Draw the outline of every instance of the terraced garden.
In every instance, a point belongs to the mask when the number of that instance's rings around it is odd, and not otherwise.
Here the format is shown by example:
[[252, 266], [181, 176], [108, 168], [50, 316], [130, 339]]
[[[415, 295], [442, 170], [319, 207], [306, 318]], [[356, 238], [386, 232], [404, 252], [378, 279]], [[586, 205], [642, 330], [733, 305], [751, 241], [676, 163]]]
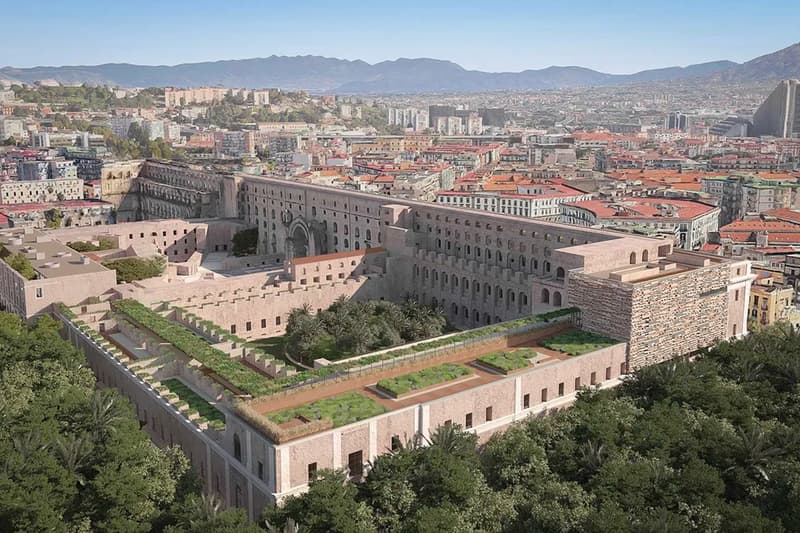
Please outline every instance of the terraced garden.
[[502, 372], [507, 373], [520, 369], [525, 368], [531, 365], [531, 359], [537, 356], [537, 352], [533, 349], [529, 348], [523, 348], [519, 349], [494, 352], [479, 357], [478, 361]]
[[196, 410], [202, 418], [206, 419], [210, 424], [217, 427], [224, 426], [225, 422], [225, 418], [224, 414], [195, 392], [188, 386], [178, 379], [173, 378], [161, 381], [161, 383], [178, 396], [179, 399], [187, 402], [190, 409]]
[[579, 355], [614, 345], [619, 343], [620, 341], [582, 330], [575, 330], [556, 335], [552, 337], [539, 341], [540, 346], [565, 353], [572, 356]]
[[140, 326], [148, 329], [183, 352], [195, 359], [240, 390], [255, 397], [267, 394], [273, 390], [275, 386], [270, 386], [270, 380], [210, 345], [207, 341], [184, 326], [175, 323], [157, 313], [148, 307], [134, 300], [120, 300], [113, 303], [114, 310], [124, 314]]
[[345, 425], [384, 413], [386, 409], [378, 403], [371, 399], [354, 392], [350, 392], [329, 398], [322, 399], [311, 403], [290, 408], [267, 415], [268, 419], [277, 424], [284, 424], [296, 418], [301, 417], [307, 420], [318, 420], [327, 419], [332, 420], [334, 428]]
[[471, 370], [464, 366], [451, 363], [447, 363], [389, 379], [378, 381], [378, 387], [390, 393], [396, 397], [409, 392], [422, 389], [434, 385], [454, 380], [472, 373]]

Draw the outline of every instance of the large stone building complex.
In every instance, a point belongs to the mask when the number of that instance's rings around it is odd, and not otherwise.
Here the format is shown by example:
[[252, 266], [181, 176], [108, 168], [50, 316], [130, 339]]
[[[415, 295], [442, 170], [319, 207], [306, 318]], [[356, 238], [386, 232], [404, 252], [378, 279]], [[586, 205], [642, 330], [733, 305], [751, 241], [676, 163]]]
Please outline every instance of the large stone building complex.
[[[193, 167], [148, 161], [131, 189], [140, 218], [219, 216], [215, 221], [151, 220], [96, 229], [115, 238], [114, 254], [144, 250], [170, 258], [169, 270], [159, 278], [115, 285], [112, 272], [59, 244], [58, 251], [37, 249], [45, 242], [100, 241], [91, 227], [45, 234], [0, 232], [4, 245], [28, 254], [74, 253], [84, 270], [64, 273], [63, 284], [84, 289], [83, 295], [42, 293], [37, 305], [36, 286], [42, 279], [27, 280], [0, 261], [2, 303], [27, 317], [50, 308], [63, 323], [70, 339], [84, 350], [101, 383], [121, 390], [133, 403], [143, 426], [158, 445], [179, 444], [187, 453], [206, 490], [220, 495], [230, 505], [243, 506], [254, 519], [265, 505], [306, 489], [319, 468], [346, 468], [351, 478], [361, 479], [371, 459], [407, 439], [427, 437], [438, 425], [457, 423], [485, 438], [516, 420], [569, 404], [583, 386], [611, 387], [629, 370], [689, 353], [722, 339], [745, 334], [751, 276], [749, 263], [675, 249], [672, 241], [407, 200], [262, 176], [216, 172]], [[274, 355], [247, 341], [282, 334], [292, 308], [324, 309], [341, 296], [362, 300], [401, 300], [410, 296], [423, 303], [439, 306], [455, 328], [472, 331], [337, 361], [315, 360], [312, 369]], [[459, 366], [461, 377], [410, 393], [394, 393], [378, 383], [442, 365]], [[230, 257], [227, 249], [234, 232], [244, 227], [258, 228], [258, 256]], [[603, 341], [585, 352], [570, 354], [548, 346], [547, 340], [563, 334], [592, 336]], [[493, 366], [489, 354], [523, 350], [521, 366], [513, 370]], [[96, 274], [110, 277], [106, 285], [72, 277]], [[31, 294], [32, 302], [17, 302], [19, 293]], [[34, 265], [40, 278], [46, 270], [44, 263]]]

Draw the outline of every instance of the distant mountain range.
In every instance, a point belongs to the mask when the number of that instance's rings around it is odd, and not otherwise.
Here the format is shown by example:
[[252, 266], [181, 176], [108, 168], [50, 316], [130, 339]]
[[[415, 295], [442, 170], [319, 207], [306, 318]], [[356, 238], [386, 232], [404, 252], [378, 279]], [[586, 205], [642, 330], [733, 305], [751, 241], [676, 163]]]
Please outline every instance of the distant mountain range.
[[565, 88], [588, 86], [602, 86], [698, 78], [722, 81], [749, 81], [800, 77], [800, 42], [783, 49], [740, 64], [730, 61], [717, 61], [687, 66], [647, 70], [627, 75], [615, 75], [575, 66], [553, 66], [538, 70], [496, 73], [468, 70], [450, 61], [423, 58], [386, 61], [372, 65], [360, 60], [353, 61], [316, 56], [274, 57], [181, 64], [173, 66], [147, 66], [122, 63], [90, 66], [75, 66], [18, 68], [10, 67], [0, 68], [0, 80], [31, 83], [44, 80], [72, 83], [104, 84], [125, 87], [171, 86], [180, 87], [212, 86], [241, 87], [276, 87], [289, 90], [306, 90], [314, 92], [375, 94], [437, 92], [470, 92], [502, 90]]

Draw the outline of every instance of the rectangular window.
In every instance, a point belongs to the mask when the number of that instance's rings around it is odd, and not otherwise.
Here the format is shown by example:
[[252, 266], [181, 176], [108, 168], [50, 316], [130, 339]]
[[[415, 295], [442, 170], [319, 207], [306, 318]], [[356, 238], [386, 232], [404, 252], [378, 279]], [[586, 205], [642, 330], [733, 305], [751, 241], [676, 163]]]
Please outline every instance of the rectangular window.
[[591, 385], [595, 385], [597, 383], [596, 376], [596, 372], [592, 371], [590, 375], [590, 383]]
[[622, 362], [620, 365], [620, 375], [626, 374], [627, 372], [627, 364], [626, 362]]
[[43, 288], [41, 287], [36, 287], [35, 292], [35, 297], [38, 298], [42, 298], [43, 296]]
[[543, 402], [547, 402], [548, 400], [548, 390], [547, 388], [543, 388], [541, 391], [541, 401]]
[[485, 420], [488, 422], [493, 420], [493, 408], [494, 407], [490, 406], [485, 408]]
[[735, 301], [739, 301], [739, 290], [737, 290], [739, 289], [735, 290]]
[[262, 462], [258, 460], [257, 465], [258, 476], [262, 481], [264, 478], [264, 467]]
[[530, 394], [527, 394], [523, 395], [523, 409], [528, 409], [530, 406]]
[[230, 327], [230, 332], [231, 334], [235, 334], [236, 332], [236, 325], [234, 324], [233, 323]]
[[449, 419], [444, 421], [444, 426], [448, 426], [452, 425], [452, 420]]
[[562, 381], [558, 386], [558, 396], [560, 397], [564, 395], [564, 384]]
[[266, 319], [261, 319], [261, 329], [266, 328]]
[[611, 379], [611, 368], [610, 366], [605, 368], [605, 379], [607, 380]]
[[308, 482], [310, 482], [315, 479], [317, 470], [317, 464], [318, 463], [314, 462], [313, 463], [309, 463], [307, 467], [307, 478]]
[[401, 445], [400, 437], [397, 435], [393, 435], [391, 438], [391, 449], [392, 451], [396, 451], [400, 449]]
[[473, 422], [472, 417], [473, 419], [473, 417], [472, 413], [467, 413], [465, 417], [465, 428], [470, 429], [468, 428], [472, 428]]
[[348, 454], [348, 467], [351, 478], [361, 478], [363, 474], [363, 454], [362, 450], [361, 450]]
[[251, 321], [247, 321], [245, 327], [246, 325], [246, 331], [248, 331], [248, 332], [252, 330], [252, 325]]
[[315, 283], [319, 283], [320, 281], [320, 280], [319, 276], [315, 276], [314, 278], [313, 276], [313, 282]]
[[281, 317], [279, 316], [278, 315], [275, 319], [275, 325], [277, 326], [281, 325]]
[[581, 388], [581, 379], [580, 377], [576, 377], [574, 381], [575, 385], [575, 389], [576, 391]]

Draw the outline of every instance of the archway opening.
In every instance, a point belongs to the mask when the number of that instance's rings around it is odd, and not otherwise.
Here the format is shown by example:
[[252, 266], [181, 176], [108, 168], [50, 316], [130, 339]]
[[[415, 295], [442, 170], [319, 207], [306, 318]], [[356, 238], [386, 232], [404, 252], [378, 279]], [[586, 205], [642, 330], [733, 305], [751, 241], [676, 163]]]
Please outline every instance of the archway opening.
[[292, 233], [292, 257], [297, 258], [307, 257], [309, 252], [309, 238], [305, 229], [301, 226], [297, 226]]

